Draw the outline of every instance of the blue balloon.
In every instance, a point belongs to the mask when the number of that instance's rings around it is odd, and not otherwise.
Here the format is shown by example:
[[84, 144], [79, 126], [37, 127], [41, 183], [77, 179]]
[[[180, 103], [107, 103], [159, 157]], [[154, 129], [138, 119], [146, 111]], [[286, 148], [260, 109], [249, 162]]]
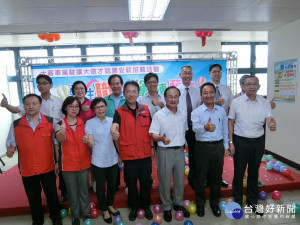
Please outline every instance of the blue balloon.
[[280, 173], [285, 169], [287, 169], [287, 167], [285, 166], [281, 166], [280, 169]]
[[84, 225], [93, 225], [93, 220], [88, 218], [89, 219], [85, 219], [84, 221]]
[[193, 222], [189, 220], [186, 220], [184, 223], [184, 225], [193, 225]]
[[276, 171], [280, 171], [280, 169], [281, 165], [276, 163], [273, 167], [274, 170]]
[[266, 166], [267, 171], [268, 170], [272, 170], [273, 168], [273, 164], [271, 163], [267, 163]]
[[271, 155], [267, 155], [266, 158], [266, 160], [270, 161], [273, 160], [273, 156]]
[[219, 201], [219, 208], [223, 211], [224, 211], [227, 203], [225, 201], [221, 201], [220, 203]]
[[276, 164], [279, 164], [281, 166], [284, 164], [280, 161], [277, 161]]
[[266, 159], [266, 155], [263, 155], [261, 161], [265, 161]]
[[154, 222], [150, 225], [160, 225], [158, 223]]

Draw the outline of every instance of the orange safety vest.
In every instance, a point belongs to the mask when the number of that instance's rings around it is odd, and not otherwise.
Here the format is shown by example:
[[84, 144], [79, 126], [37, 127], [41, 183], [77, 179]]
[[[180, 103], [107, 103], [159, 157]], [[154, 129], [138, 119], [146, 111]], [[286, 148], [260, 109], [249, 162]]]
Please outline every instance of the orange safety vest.
[[83, 143], [83, 137], [85, 133], [85, 129], [84, 131], [85, 126], [84, 122], [78, 117], [77, 118], [77, 122], [75, 131], [71, 128], [67, 121], [66, 117], [65, 116], [64, 121], [66, 125], [66, 139], [62, 144], [61, 142], [62, 162], [62, 171], [78, 171], [87, 169], [91, 167], [91, 163], [90, 154], [89, 148], [87, 144]]
[[136, 118], [134, 118], [133, 114], [128, 108], [126, 103], [117, 109], [117, 110], [121, 118], [121, 123], [119, 127], [120, 136], [119, 141], [119, 152], [121, 160], [132, 160], [146, 158], [151, 156], [151, 138], [149, 134], [150, 122], [150, 115], [148, 107], [146, 105], [138, 104], [136, 111]]
[[45, 116], [41, 113], [41, 120], [34, 132], [26, 120], [26, 115], [15, 121], [14, 122], [14, 128], [15, 138], [19, 155], [19, 163], [21, 175], [25, 177], [42, 174], [50, 171], [54, 170], [54, 161], [53, 138], [53, 118]]

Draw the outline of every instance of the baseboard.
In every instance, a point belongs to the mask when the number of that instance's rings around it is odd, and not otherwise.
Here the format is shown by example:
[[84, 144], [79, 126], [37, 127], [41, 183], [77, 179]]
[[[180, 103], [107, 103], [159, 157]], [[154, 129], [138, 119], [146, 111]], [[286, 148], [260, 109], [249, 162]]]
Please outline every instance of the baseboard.
[[298, 170], [300, 170], [300, 164], [297, 163], [283, 157], [273, 152], [266, 149], [265, 150], [265, 154], [270, 154], [275, 158], [280, 161]]

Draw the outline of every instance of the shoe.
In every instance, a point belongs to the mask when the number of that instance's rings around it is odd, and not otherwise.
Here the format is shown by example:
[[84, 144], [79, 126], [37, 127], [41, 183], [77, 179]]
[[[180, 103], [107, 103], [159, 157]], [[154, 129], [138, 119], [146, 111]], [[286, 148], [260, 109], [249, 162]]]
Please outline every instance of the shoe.
[[153, 214], [151, 210], [149, 209], [151, 208], [144, 208], [143, 210], [145, 211], [145, 215], [146, 219], [151, 220], [153, 219]]
[[172, 219], [172, 217], [171, 210], [166, 210], [168, 211], [164, 211], [163, 216], [163, 217], [166, 222], [170, 222]]
[[265, 186], [265, 182], [264, 184], [259, 178], [258, 181], [258, 187], [264, 187]]
[[68, 200], [68, 196], [66, 192], [61, 192], [61, 202], [66, 202]]
[[203, 217], [205, 215], [205, 211], [204, 206], [197, 206], [197, 208], [196, 212], [199, 217]]
[[218, 205], [214, 206], [211, 206], [212, 211], [214, 215], [214, 216], [219, 217], [221, 216], [221, 211]]
[[80, 225], [80, 219], [78, 218], [73, 218], [72, 221], [72, 225]]
[[89, 214], [85, 215], [83, 217], [83, 222], [87, 219], [91, 219], [91, 218]]
[[186, 210], [187, 209], [182, 206], [178, 205], [174, 205], [173, 208], [175, 211], [182, 211], [183, 213], [185, 218], [189, 218], [190, 217], [190, 213]]
[[224, 187], [228, 187], [228, 183], [224, 180], [222, 180], [222, 186]]
[[264, 215], [263, 211], [264, 210], [259, 207], [257, 207], [257, 205], [249, 203], [251, 202], [246, 202], [246, 207], [251, 208], [252, 208], [252, 210], [256, 215], [263, 216]]
[[112, 217], [111, 216], [108, 218], [104, 218], [104, 216], [103, 214], [103, 219], [106, 223], [111, 224], [112, 222]]
[[129, 220], [132, 221], [136, 220], [137, 214], [137, 209], [131, 209], [130, 213], [129, 214]]
[[60, 220], [56, 220], [54, 221], [55, 220], [52, 221], [53, 225], [62, 225], [62, 221]]
[[109, 213], [113, 215], [114, 216], [120, 215], [120, 213], [117, 209], [115, 212], [113, 212], [108, 209]]

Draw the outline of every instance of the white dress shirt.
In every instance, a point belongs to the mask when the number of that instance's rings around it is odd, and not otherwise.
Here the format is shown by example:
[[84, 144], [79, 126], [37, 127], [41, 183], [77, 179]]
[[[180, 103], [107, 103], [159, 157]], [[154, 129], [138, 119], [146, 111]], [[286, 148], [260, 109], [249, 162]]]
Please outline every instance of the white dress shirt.
[[158, 134], [156, 135], [162, 136], [166, 133], [166, 137], [170, 139], [170, 144], [166, 145], [165, 146], [163, 142], [158, 142], [158, 146], [163, 147], [169, 147], [182, 146], [186, 143], [185, 137], [185, 133], [188, 128], [187, 123], [187, 119], [185, 111], [177, 107], [177, 111], [175, 114], [172, 112], [166, 107], [164, 107], [164, 108], [158, 111], [158, 112], [154, 114], [151, 125], [149, 130], [150, 136], [153, 132], [153, 134]]
[[222, 96], [222, 97], [225, 101], [223, 106], [222, 106], [225, 110], [225, 111], [228, 116], [229, 110], [229, 108], [231, 104], [233, 97], [231, 90], [229, 87], [220, 83], [221, 84], [216, 85], [216, 84], [214, 85], [219, 87], [220, 96], [221, 94]]
[[[200, 92], [200, 88], [198, 88], [190, 85], [188, 86], [189, 90], [190, 98], [191, 98], [192, 108], [193, 110], [200, 105], [201, 101]], [[186, 98], [186, 86], [185, 86], [182, 84], [181, 84], [176, 87], [180, 90], [181, 93], [179, 101], [178, 107], [182, 109], [186, 112], [187, 111]]]
[[[137, 101], [141, 104], [147, 105], [149, 109], [151, 116], [153, 119], [153, 115], [162, 108], [159, 107], [161, 106], [154, 106], [152, 103], [153, 98], [150, 96], [148, 92], [142, 97]], [[165, 101], [164, 96], [159, 93], [158, 94], [157, 96], [158, 100], [159, 100], [165, 104]]]
[[230, 110], [228, 117], [230, 119], [235, 119], [234, 128], [234, 134], [240, 136], [248, 138], [256, 138], [261, 136], [264, 134], [264, 130], [263, 126], [267, 117], [271, 117], [272, 115], [271, 108], [270, 104], [268, 100], [259, 95], [256, 95], [256, 99], [253, 101], [250, 100], [246, 94], [233, 100], [231, 105]]

